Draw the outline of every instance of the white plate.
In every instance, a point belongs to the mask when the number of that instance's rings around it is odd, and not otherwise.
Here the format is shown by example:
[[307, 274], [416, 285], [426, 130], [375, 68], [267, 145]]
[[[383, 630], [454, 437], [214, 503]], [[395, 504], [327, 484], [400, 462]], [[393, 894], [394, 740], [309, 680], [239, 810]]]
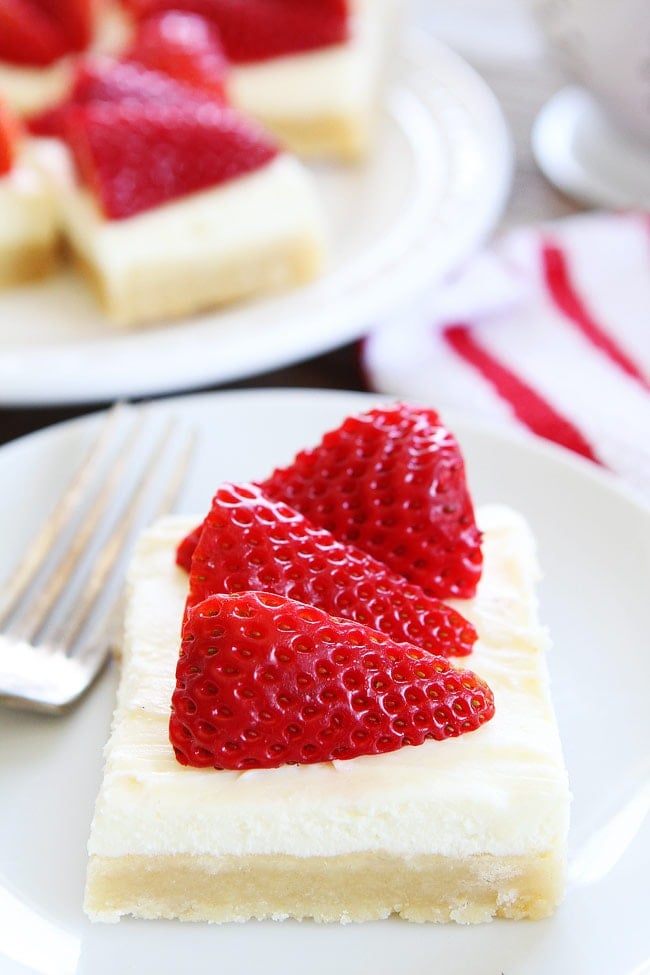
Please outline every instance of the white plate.
[[542, 172], [558, 189], [584, 204], [610, 208], [650, 208], [650, 148], [638, 144], [610, 124], [589, 92], [578, 86], [568, 86], [559, 91], [543, 107], [536, 118], [531, 135], [533, 153]]
[[[552, 919], [536, 923], [500, 921], [477, 927], [415, 925], [395, 920], [346, 926], [267, 922], [220, 926], [124, 920], [118, 925], [90, 925], [81, 911], [86, 856], [85, 848], [114, 698], [115, 674], [107, 672], [76, 712], [58, 720], [0, 710], [0, 775], [3, 786], [0, 828], [0, 971], [95, 975], [154, 971], [159, 975], [208, 972], [331, 975], [390, 975], [436, 971], [449, 975], [547, 975], [551, 972], [597, 975], [639, 975], [648, 945], [647, 921], [650, 833], [643, 821], [648, 808], [648, 593], [650, 585], [650, 518], [608, 478], [558, 449], [461, 423], [453, 424], [465, 451], [475, 500], [508, 502], [526, 513], [537, 535], [543, 567], [542, 611], [555, 639], [551, 665], [554, 695], [574, 796], [571, 833], [571, 880], [564, 904]], [[189, 513], [204, 510], [219, 479], [260, 477], [345, 417], [380, 399], [359, 394], [293, 391], [222, 393], [169, 400], [154, 407], [160, 415], [172, 410], [198, 426], [200, 437], [198, 454], [181, 507]], [[66, 469], [81, 456], [98, 422], [93, 416], [34, 435], [0, 449], [0, 580], [63, 484]]]
[[116, 398], [154, 394], [235, 380], [307, 358], [358, 338], [372, 320], [421, 287], [432, 285], [469, 255], [492, 230], [501, 213], [509, 189], [512, 163], [509, 139], [498, 104], [480, 77], [458, 56], [425, 35], [413, 35], [399, 55], [381, 120], [377, 147], [368, 163], [358, 167], [314, 166], [331, 225], [332, 251], [328, 272], [316, 283], [285, 295], [141, 331], [120, 334], [108, 326], [82, 281], [67, 272], [39, 285], [4, 292], [0, 298], [0, 405], [105, 402]]

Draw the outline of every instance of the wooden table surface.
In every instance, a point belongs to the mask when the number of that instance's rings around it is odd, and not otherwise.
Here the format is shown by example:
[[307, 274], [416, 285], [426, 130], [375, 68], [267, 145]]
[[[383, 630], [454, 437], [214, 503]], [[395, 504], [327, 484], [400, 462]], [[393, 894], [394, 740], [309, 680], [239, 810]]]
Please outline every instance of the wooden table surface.
[[[519, 224], [554, 218], [577, 212], [578, 207], [553, 189], [538, 171], [530, 149], [530, 129], [537, 112], [549, 96], [561, 86], [563, 80], [543, 50], [537, 46], [527, 22], [522, 23], [520, 10], [516, 26], [508, 19], [515, 14], [514, 0], [454, 0], [452, 7], [455, 19], [449, 24], [445, 16], [448, 6], [440, 0], [421, 0], [414, 17], [420, 24], [456, 49], [483, 77], [499, 99], [510, 128], [515, 150], [515, 171], [511, 195], [497, 232]], [[218, 387], [224, 389], [259, 387], [300, 387], [363, 390], [366, 386], [360, 369], [357, 342], [298, 364]], [[60, 421], [100, 409], [102, 404], [94, 404], [27, 409], [0, 409], [0, 444]], [[488, 44], [481, 42], [491, 27], [493, 36]]]

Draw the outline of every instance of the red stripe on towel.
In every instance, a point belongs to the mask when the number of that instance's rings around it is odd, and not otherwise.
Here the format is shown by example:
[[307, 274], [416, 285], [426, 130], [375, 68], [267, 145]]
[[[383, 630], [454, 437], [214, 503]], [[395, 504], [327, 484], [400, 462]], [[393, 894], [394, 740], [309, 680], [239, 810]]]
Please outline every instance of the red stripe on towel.
[[547, 242], [542, 244], [542, 259], [545, 281], [549, 292], [556, 306], [582, 333], [593, 345], [605, 354], [628, 375], [642, 384], [645, 389], [650, 390], [650, 384], [633, 360], [623, 351], [606, 331], [598, 324], [584, 304], [571, 279], [566, 255], [557, 245]]
[[467, 363], [476, 368], [493, 387], [499, 396], [509, 404], [517, 418], [533, 432], [564, 447], [568, 448], [597, 463], [601, 463], [593, 449], [577, 428], [557, 411], [534, 390], [488, 352], [474, 339], [469, 328], [461, 324], [448, 327], [443, 331], [444, 338], [454, 351]]

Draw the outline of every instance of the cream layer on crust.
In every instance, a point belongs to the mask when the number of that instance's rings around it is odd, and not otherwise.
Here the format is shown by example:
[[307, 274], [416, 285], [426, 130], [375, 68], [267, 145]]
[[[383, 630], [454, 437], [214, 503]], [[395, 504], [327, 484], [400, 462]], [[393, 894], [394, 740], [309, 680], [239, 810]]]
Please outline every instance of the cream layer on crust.
[[336, 920], [376, 918], [395, 912], [414, 920], [485, 921], [493, 916], [540, 917], [549, 914], [563, 896], [569, 801], [567, 777], [551, 702], [545, 655], [548, 638], [538, 622], [534, 589], [537, 572], [533, 540], [523, 518], [505, 507], [480, 508], [479, 521], [484, 532], [485, 571], [475, 599], [455, 603], [478, 627], [480, 640], [472, 656], [461, 660], [490, 682], [495, 695], [496, 716], [477, 731], [457, 738], [348, 761], [240, 772], [188, 769], [177, 764], [168, 741], [167, 726], [187, 577], [173, 562], [174, 545], [195, 520], [165, 518], [142, 537], [131, 568], [121, 679], [104, 775], [90, 836], [86, 911], [95, 920], [113, 921], [123, 914], [215, 920], [292, 916]]

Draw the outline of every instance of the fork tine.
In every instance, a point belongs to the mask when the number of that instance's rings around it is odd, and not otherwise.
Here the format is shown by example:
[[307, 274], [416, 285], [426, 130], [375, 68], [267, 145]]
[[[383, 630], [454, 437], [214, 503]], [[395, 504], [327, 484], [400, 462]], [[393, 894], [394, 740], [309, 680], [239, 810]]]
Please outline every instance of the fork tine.
[[[139, 526], [170, 510], [175, 504], [185, 477], [195, 437], [173, 419], [164, 424], [164, 419], [153, 427], [159, 434], [134, 461], [108, 506], [107, 516], [92, 534], [75, 570], [64, 578], [60, 596], [41, 629], [39, 643], [29, 643], [0, 630], [0, 703], [50, 713], [63, 713], [90, 687], [108, 657], [111, 645], [110, 630], [123, 586], [123, 566]], [[90, 497], [77, 520], [59, 519], [65, 530], [74, 530], [96, 501], [98, 481], [83, 475], [83, 485], [91, 484]], [[106, 469], [115, 465], [117, 453], [120, 449], [119, 469], [125, 453], [122, 443], [113, 445], [94, 472], [101, 479]], [[26, 584], [22, 603], [31, 600], [30, 589]], [[56, 550], [46, 569], [51, 561], [60, 562]], [[50, 546], [41, 545], [42, 552], [49, 552]], [[135, 437], [134, 444], [139, 445], [143, 439]], [[67, 500], [63, 507], [71, 507]]]
[[[176, 424], [171, 419], [162, 431], [145, 468], [142, 472], [122, 514], [119, 527], [113, 532], [108, 543], [98, 555], [93, 565], [88, 579], [83, 586], [83, 593], [76, 603], [74, 611], [50, 639], [53, 643], [66, 646], [69, 652], [79, 637], [101, 594], [110, 575], [124, 553], [136, 525], [141, 507], [161, 476], [165, 464], [169, 438]], [[190, 436], [180, 448], [180, 456], [176, 459], [163, 496], [156, 508], [154, 518], [167, 512], [172, 508], [178, 496], [191, 452], [194, 445], [194, 437]], [[102, 613], [102, 621], [110, 614], [110, 608]], [[88, 650], [93, 651], [93, 638], [90, 639]]]
[[3, 627], [24, 596], [30, 584], [46, 561], [58, 537], [72, 519], [79, 502], [94, 479], [100, 466], [104, 453], [112, 437], [120, 416], [126, 409], [125, 404], [121, 402], [116, 404], [107, 411], [98, 438], [79, 466], [60, 500], [14, 571], [12, 578], [8, 581], [0, 603], [0, 627]]
[[[130, 462], [138, 443], [138, 438], [145, 419], [145, 413], [138, 411], [136, 420], [127, 434], [127, 438], [116, 463], [112, 465], [109, 474], [85, 515], [82, 522], [54, 564], [50, 566], [47, 581], [42, 581], [38, 594], [34, 596], [19, 618], [12, 622], [5, 628], [5, 632], [18, 639], [30, 642], [36, 637], [64, 588], [70, 575], [83, 555], [95, 529], [100, 523]], [[75, 504], [84, 496], [78, 493]], [[91, 472], [97, 475], [101, 472], [96, 468]], [[63, 532], [70, 523], [71, 518], [62, 529]], [[53, 550], [51, 546], [43, 559]], [[84, 487], [88, 488], [88, 481], [84, 480]]]

